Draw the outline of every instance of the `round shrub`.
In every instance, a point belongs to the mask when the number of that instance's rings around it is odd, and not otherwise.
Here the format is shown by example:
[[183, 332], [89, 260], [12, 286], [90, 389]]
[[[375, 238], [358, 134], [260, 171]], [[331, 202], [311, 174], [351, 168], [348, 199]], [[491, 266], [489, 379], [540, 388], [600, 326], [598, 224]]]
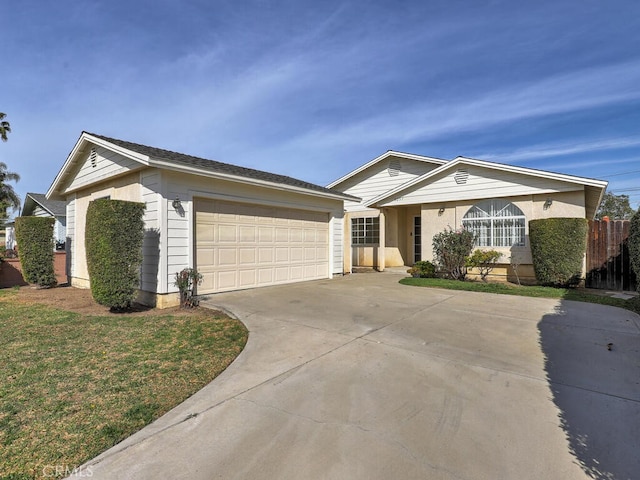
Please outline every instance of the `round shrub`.
[[92, 296], [97, 302], [114, 310], [121, 310], [129, 308], [135, 299], [142, 261], [142, 246], [144, 234], [144, 225], [143, 216], [145, 205], [141, 203], [106, 199], [99, 199], [89, 203], [86, 218], [85, 245]]
[[537, 281], [540, 285], [559, 286], [576, 286], [581, 279], [583, 260], [586, 249], [588, 222], [585, 218], [549, 218], [529, 221], [529, 236], [534, 269]]
[[21, 264], [23, 277], [28, 282], [44, 287], [54, 286], [56, 282], [54, 267], [54, 218], [29, 216], [15, 218], [15, 230], [18, 247], [18, 254]]
[[410, 274], [414, 277], [419, 278], [436, 278], [436, 268], [434, 264], [428, 261], [418, 261], [406, 272]]

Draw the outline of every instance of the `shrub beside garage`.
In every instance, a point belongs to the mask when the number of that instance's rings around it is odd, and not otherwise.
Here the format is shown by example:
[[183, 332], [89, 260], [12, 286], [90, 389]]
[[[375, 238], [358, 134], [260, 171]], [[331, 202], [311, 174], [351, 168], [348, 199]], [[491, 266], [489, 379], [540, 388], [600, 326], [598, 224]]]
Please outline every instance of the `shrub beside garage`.
[[143, 217], [145, 205], [141, 203], [107, 199], [99, 199], [89, 203], [86, 217], [85, 246], [92, 295], [97, 302], [114, 310], [123, 310], [129, 308], [135, 299], [142, 261], [142, 246], [144, 235], [144, 224]]

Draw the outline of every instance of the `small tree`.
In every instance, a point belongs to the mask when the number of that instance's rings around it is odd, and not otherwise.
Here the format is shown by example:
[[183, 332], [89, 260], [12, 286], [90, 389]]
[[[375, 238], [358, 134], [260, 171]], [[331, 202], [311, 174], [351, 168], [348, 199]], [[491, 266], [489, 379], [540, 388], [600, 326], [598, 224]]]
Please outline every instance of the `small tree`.
[[144, 225], [143, 216], [145, 205], [141, 203], [106, 199], [99, 199], [89, 203], [86, 216], [85, 243], [88, 268], [92, 295], [97, 302], [115, 311], [129, 309], [135, 298], [142, 261], [142, 246], [144, 234]]
[[36, 284], [42, 287], [50, 287], [56, 284], [54, 268], [54, 239], [53, 234], [54, 218], [48, 217], [18, 217], [15, 221], [15, 230], [18, 247], [18, 253], [24, 278], [27, 282]]
[[434, 258], [441, 271], [444, 271], [449, 276], [454, 279], [464, 281], [467, 273], [466, 261], [473, 249], [475, 239], [475, 235], [470, 231], [463, 228], [455, 231], [450, 228], [435, 235], [433, 239]]
[[640, 209], [631, 217], [630, 230], [628, 241], [628, 246], [630, 257], [631, 266], [638, 280], [636, 288], [640, 292]]
[[190, 308], [197, 307], [199, 302], [195, 296], [194, 291], [196, 285], [201, 285], [203, 277], [196, 269], [186, 268], [177, 273], [176, 271], [174, 285], [179, 288], [180, 296], [180, 308]]
[[502, 255], [497, 250], [484, 250], [477, 249], [473, 253], [467, 260], [466, 265], [468, 267], [477, 269], [480, 275], [482, 281], [486, 282], [486, 278], [496, 266], [498, 261]]

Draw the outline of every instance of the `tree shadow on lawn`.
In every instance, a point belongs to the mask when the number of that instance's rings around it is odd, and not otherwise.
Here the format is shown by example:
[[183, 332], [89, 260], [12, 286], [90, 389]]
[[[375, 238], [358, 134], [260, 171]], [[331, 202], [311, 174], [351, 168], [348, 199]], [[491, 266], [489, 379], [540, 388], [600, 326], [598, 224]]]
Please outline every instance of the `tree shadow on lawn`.
[[640, 478], [640, 466], [640, 316], [628, 311], [599, 305], [563, 301], [555, 313], [547, 315], [538, 323], [540, 345], [545, 356], [545, 370], [554, 402], [559, 410], [560, 423], [567, 437], [570, 449], [580, 466], [591, 478], [611, 480]]

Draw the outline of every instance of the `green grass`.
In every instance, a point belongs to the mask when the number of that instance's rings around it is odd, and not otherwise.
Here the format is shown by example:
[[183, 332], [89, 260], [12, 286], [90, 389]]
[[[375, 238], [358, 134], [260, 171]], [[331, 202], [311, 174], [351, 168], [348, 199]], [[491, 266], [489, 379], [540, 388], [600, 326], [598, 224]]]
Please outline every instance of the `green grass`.
[[127, 437], [183, 401], [211, 381], [235, 359], [246, 343], [247, 331], [241, 322], [203, 310], [199, 315], [99, 316], [84, 316], [39, 305], [28, 305], [12, 302], [12, 292], [3, 291], [0, 297], [0, 480], [10, 480], [54, 477], [56, 466], [69, 471]]
[[572, 289], [537, 286], [521, 286], [504, 283], [488, 283], [473, 281], [461, 281], [437, 278], [416, 278], [408, 277], [400, 280], [400, 284], [415, 286], [480, 292], [535, 297], [553, 298], [594, 303], [624, 308], [640, 313], [640, 303], [639, 299], [627, 300], [592, 294], [580, 289]]

